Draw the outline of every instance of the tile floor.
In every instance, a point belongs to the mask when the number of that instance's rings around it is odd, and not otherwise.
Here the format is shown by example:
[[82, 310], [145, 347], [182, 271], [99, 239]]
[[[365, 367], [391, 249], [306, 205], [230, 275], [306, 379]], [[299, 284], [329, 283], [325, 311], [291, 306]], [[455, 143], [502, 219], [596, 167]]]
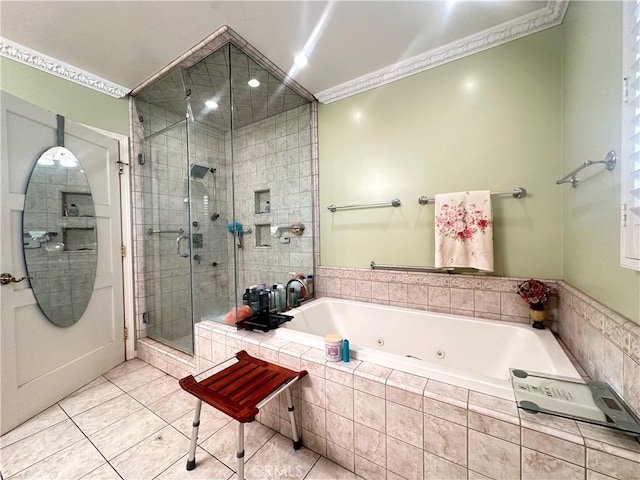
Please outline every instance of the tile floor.
[[[0, 438], [0, 473], [3, 480], [33, 479], [103, 479], [107, 480], [180, 479], [235, 479], [236, 459], [237, 425], [235, 421], [205, 404], [202, 409], [198, 448], [196, 454], [197, 468], [189, 472], [185, 470], [195, 399], [180, 389], [177, 380], [140, 360], [136, 359], [121, 364], [43, 412]], [[354, 474], [306, 448], [294, 452], [291, 440], [256, 422], [245, 425], [245, 476], [247, 480], [284, 478], [314, 480], [319, 479], [358, 479]]]

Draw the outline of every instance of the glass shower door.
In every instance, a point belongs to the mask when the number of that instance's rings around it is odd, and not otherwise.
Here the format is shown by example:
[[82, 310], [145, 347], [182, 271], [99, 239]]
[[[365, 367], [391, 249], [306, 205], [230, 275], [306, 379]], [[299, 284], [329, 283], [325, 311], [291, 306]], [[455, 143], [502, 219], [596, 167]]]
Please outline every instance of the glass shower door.
[[191, 188], [187, 120], [178, 121], [146, 137], [142, 143], [141, 149], [142, 195], [144, 206], [142, 223], [144, 256], [139, 264], [144, 271], [144, 285], [138, 285], [140, 307], [147, 336], [189, 353], [193, 352], [192, 304], [191, 299], [191, 259], [192, 242], [189, 195]]

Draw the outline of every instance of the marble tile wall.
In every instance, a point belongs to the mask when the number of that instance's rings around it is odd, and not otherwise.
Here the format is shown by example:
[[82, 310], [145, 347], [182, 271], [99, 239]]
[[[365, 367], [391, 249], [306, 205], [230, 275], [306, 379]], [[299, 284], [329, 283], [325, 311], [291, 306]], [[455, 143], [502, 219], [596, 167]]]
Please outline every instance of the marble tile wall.
[[[411, 273], [364, 269], [316, 267], [316, 288], [317, 296], [323, 296], [444, 313], [450, 313], [495, 320], [523, 323], [529, 323], [529, 307], [516, 292], [517, 285], [526, 278], [430, 273]], [[557, 280], [542, 279], [552, 289], [552, 296], [547, 304], [548, 318], [546, 325], [555, 330], [557, 326]]]
[[[239, 301], [246, 287], [264, 282], [270, 286], [275, 283], [285, 283], [290, 277], [289, 272], [312, 273], [313, 265], [313, 214], [312, 210], [313, 192], [311, 157], [311, 133], [314, 122], [310, 103], [277, 115], [270, 117], [234, 131], [234, 173], [236, 221], [252, 229], [252, 233], [244, 235], [244, 248], [238, 252]], [[290, 243], [281, 243], [278, 238], [271, 236], [270, 227], [291, 225], [300, 222], [306, 227], [302, 235], [296, 236], [286, 230], [281, 235], [290, 237]], [[264, 212], [267, 199], [270, 203], [270, 212]]]
[[640, 326], [613, 311], [564, 282], [559, 282], [559, 315], [560, 319], [558, 331], [565, 344], [592, 379], [609, 383], [616, 391], [633, 408], [636, 413], [640, 413]]

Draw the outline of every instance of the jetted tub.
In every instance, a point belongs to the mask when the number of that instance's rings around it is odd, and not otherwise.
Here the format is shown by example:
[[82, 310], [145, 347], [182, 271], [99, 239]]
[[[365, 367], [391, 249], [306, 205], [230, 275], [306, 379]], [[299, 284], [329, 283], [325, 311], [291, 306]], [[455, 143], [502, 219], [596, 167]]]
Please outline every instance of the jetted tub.
[[523, 324], [474, 318], [322, 297], [287, 312], [293, 319], [272, 332], [276, 337], [314, 347], [324, 349], [324, 334], [337, 333], [350, 341], [351, 358], [368, 362], [507, 399], [514, 400], [509, 374], [510, 367], [576, 378], [581, 378], [573, 365], [549, 330], [537, 330]]

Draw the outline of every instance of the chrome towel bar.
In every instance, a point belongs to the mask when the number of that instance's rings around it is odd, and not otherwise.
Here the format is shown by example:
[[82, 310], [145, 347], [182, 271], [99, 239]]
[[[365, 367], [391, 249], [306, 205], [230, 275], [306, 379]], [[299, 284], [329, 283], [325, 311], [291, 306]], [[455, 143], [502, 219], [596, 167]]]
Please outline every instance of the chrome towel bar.
[[[522, 187], [515, 187], [512, 191], [508, 191], [490, 192], [491, 195], [511, 195], [515, 198], [519, 199], [524, 198], [527, 194], [527, 190]], [[434, 197], [420, 196], [417, 202], [421, 205], [426, 205], [434, 200]]]
[[337, 206], [334, 204], [327, 206], [327, 209], [333, 213], [338, 210], [349, 209], [367, 208], [380, 207], [389, 207], [387, 206], [397, 207], [401, 206], [401, 200], [396, 198], [388, 202], [372, 203]]
[[150, 227], [147, 231], [148, 236], [149, 235], [156, 234], [173, 233], [177, 233], [181, 235], [184, 233], [184, 229], [172, 230], [163, 230], [159, 229], [155, 230], [151, 228]]
[[417, 266], [395, 265], [381, 264], [377, 264], [373, 261], [371, 261], [370, 266], [372, 270], [392, 270], [409, 271], [432, 272], [449, 272], [449, 270], [430, 266]]
[[577, 173], [583, 169], [592, 165], [599, 164], [604, 164], [606, 169], [610, 171], [614, 169], [617, 161], [617, 155], [615, 151], [611, 150], [606, 155], [604, 159], [599, 161], [593, 161], [587, 160], [580, 166], [571, 172], [560, 179], [556, 181], [556, 184], [570, 183], [575, 189], [579, 182], [579, 178]]

